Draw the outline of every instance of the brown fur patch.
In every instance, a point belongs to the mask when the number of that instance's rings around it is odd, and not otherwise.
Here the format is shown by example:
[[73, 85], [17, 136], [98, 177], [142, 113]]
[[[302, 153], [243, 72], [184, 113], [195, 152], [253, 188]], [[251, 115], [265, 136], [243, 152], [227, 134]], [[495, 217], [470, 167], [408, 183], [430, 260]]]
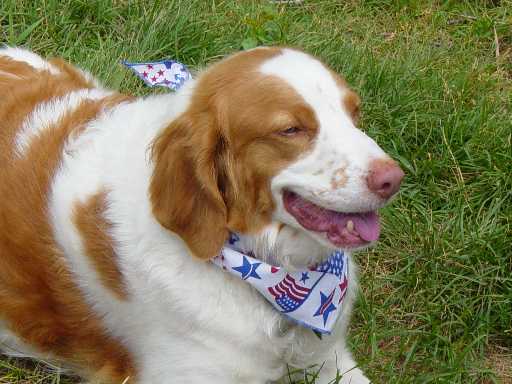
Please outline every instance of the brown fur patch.
[[341, 188], [345, 186], [348, 179], [345, 168], [339, 168], [333, 172], [331, 179], [331, 187], [333, 190]]
[[18, 82], [21, 80], [36, 76], [37, 76], [38, 72], [37, 70], [25, 63], [15, 61], [5, 56], [0, 56], [0, 87], [4, 87], [13, 82]]
[[83, 88], [94, 88], [95, 86], [93, 82], [88, 79], [76, 68], [65, 61], [59, 58], [54, 58], [50, 60], [49, 59], [49, 63], [63, 73], [68, 77], [70, 81], [78, 85], [79, 84]]
[[[24, 120], [37, 104], [86, 86], [85, 79], [81, 81], [67, 74], [51, 75], [44, 71], [26, 81], [11, 80], [0, 84], [0, 92], [3, 96], [0, 102], [0, 119], [2, 123], [0, 131], [0, 317], [17, 336], [37, 350], [79, 367], [91, 375], [99, 371], [103, 382], [121, 383], [127, 376], [135, 376], [134, 364], [129, 353], [123, 345], [104, 331], [101, 319], [91, 310], [74, 281], [74, 277], [65, 264], [62, 252], [54, 238], [48, 215], [48, 196], [52, 180], [60, 164], [63, 145], [68, 135], [78, 132], [106, 106], [125, 99], [121, 96], [114, 96], [105, 100], [85, 101], [77, 108], [63, 117], [58, 124], [50, 127], [36, 136], [22, 158], [12, 157], [14, 136]], [[8, 70], [7, 63], [0, 61], [0, 71]]]
[[359, 121], [360, 117], [360, 107], [361, 101], [358, 95], [354, 91], [350, 89], [347, 83], [344, 78], [335, 72], [331, 68], [326, 67], [331, 74], [341, 92], [345, 94], [341, 102], [341, 107], [350, 114], [355, 125], [357, 125]]
[[349, 113], [353, 120], [355, 125], [357, 125], [359, 121], [360, 117], [360, 106], [361, 102], [359, 97], [353, 90], [348, 90], [343, 99], [342, 104], [345, 110]]
[[[280, 53], [280, 49], [271, 48], [256, 50], [236, 55], [212, 67], [199, 79], [189, 109], [171, 124], [155, 142], [153, 149], [155, 168], [150, 188], [153, 213], [162, 225], [180, 235], [195, 256], [206, 259], [216, 256], [228, 236], [228, 231], [247, 233], [257, 231], [270, 222], [274, 206], [270, 188], [270, 180], [278, 171], [309, 150], [317, 133], [318, 125], [314, 112], [296, 91], [279, 78], [264, 75], [256, 70], [262, 62]], [[300, 131], [291, 138], [280, 133], [290, 127], [300, 127]]]
[[[0, 132], [0, 161], [10, 161], [14, 152], [14, 139], [16, 134], [22, 123], [37, 105], [53, 98], [61, 97], [66, 94], [73, 91], [85, 88], [89, 88], [86, 80], [76, 82], [74, 76], [70, 77], [66, 72], [58, 75], [52, 75], [46, 71], [36, 71], [23, 63], [18, 63], [19, 67], [23, 72], [25, 77], [23, 79], [15, 78], [9, 79], [5, 76], [0, 84], [2, 94], [2, 98], [0, 106], [0, 121], [2, 121], [2, 129]], [[12, 69], [12, 60], [0, 60], [0, 71], [9, 72], [17, 68]], [[11, 73], [17, 74], [21, 73], [16, 71]]]
[[80, 202], [76, 204], [74, 212], [74, 223], [80, 233], [86, 254], [98, 274], [103, 285], [114, 293], [119, 299], [124, 300], [128, 297], [123, 281], [123, 277], [117, 262], [114, 240], [110, 234], [113, 225], [105, 216], [108, 202], [107, 201], [108, 196], [106, 191], [101, 191], [91, 196], [84, 204]]

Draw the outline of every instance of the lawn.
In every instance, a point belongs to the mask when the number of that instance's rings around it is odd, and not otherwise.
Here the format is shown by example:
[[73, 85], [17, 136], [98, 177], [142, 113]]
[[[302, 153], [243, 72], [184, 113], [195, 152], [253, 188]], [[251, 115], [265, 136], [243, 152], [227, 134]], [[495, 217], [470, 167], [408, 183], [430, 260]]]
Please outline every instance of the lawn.
[[[512, 0], [477, 1], [385, 0], [307, 1], [300, 5], [268, 2], [193, 0], [174, 1], [34, 0], [4, 0], [0, 2], [0, 40], [8, 44], [26, 46], [45, 56], [61, 56], [95, 73], [108, 86], [139, 95], [152, 92], [118, 63], [122, 60], [140, 61], [174, 57], [196, 70], [226, 54], [257, 45], [292, 45], [317, 55], [345, 77], [360, 94], [364, 103], [361, 127], [400, 163], [407, 174], [400, 196], [383, 213], [383, 234], [381, 242], [372, 250], [358, 254], [362, 286], [351, 329], [351, 340], [356, 358], [374, 383], [512, 383]], [[28, 361], [0, 360], [0, 383], [71, 383], [71, 379]]]

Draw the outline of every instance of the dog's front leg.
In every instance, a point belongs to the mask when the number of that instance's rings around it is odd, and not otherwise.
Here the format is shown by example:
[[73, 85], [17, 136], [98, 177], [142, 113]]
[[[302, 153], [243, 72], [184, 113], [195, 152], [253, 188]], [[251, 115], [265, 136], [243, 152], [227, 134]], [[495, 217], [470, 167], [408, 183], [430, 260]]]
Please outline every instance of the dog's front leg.
[[343, 345], [341, 348], [337, 348], [330, 353], [328, 359], [321, 363], [317, 364], [318, 368], [317, 378], [315, 382], [317, 384], [327, 384], [337, 382], [335, 379], [341, 377], [339, 384], [369, 384], [370, 380], [365, 376], [361, 369], [357, 367], [357, 363], [353, 359], [351, 353]]

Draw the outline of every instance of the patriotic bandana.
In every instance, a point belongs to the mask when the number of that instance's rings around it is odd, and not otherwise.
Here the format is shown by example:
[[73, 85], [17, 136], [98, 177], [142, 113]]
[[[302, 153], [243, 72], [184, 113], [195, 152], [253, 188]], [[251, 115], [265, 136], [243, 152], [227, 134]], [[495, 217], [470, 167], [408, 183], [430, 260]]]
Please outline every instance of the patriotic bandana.
[[330, 334], [342, 308], [348, 285], [348, 260], [346, 255], [340, 250], [334, 252], [327, 261], [309, 270], [296, 272], [288, 272], [281, 268], [267, 264], [243, 252], [237, 245], [240, 239], [236, 234], [231, 234], [228, 242], [219, 255], [212, 260], [215, 265], [247, 282], [259, 292], [282, 314], [299, 324], [321, 334]]
[[124, 60], [123, 64], [129, 68], [150, 87], [161, 86], [169, 88], [175, 91], [179, 89], [186, 81], [191, 79], [192, 77], [184, 64], [171, 60], [164, 60], [159, 62], [137, 63], [130, 63]]

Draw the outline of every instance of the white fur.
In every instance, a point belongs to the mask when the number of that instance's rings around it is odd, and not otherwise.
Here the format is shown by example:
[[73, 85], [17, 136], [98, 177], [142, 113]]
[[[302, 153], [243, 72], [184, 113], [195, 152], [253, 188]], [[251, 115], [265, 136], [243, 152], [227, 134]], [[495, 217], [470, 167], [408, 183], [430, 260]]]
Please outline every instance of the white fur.
[[67, 114], [78, 108], [83, 101], [90, 100], [99, 100], [113, 93], [100, 89], [83, 89], [71, 92], [61, 97], [55, 98], [39, 104], [23, 123], [21, 130], [16, 134], [15, 141], [16, 151], [19, 156], [23, 156], [26, 149], [30, 147], [31, 142], [42, 131], [49, 128], [55, 124]]
[[[26, 63], [38, 71], [47, 71], [53, 75], [58, 75], [62, 73], [59, 69], [40, 57], [40, 56], [28, 50], [22, 48], [5, 46], [0, 49], [0, 56], [5, 56], [15, 61]], [[87, 71], [79, 68], [77, 69], [85, 79], [97, 88], [101, 88], [99, 81]], [[0, 75], [18, 78], [20, 77], [0, 70]]]
[[[62, 165], [53, 181], [49, 206], [49, 215], [57, 241], [64, 251], [67, 262], [91, 307], [103, 320], [107, 331], [122, 342], [132, 354], [140, 371], [140, 384], [188, 383], [233, 384], [237, 383], [260, 384], [275, 382], [287, 373], [287, 364], [294, 368], [306, 368], [314, 364], [323, 365], [317, 384], [325, 384], [335, 378], [337, 368], [344, 374], [341, 383], [361, 384], [370, 382], [356, 366], [345, 344], [346, 330], [357, 287], [356, 266], [350, 261], [349, 287], [343, 310], [334, 333], [320, 340], [309, 330], [293, 324], [281, 316], [251, 287], [209, 263], [192, 258], [182, 240], [160, 226], [152, 214], [148, 194], [152, 165], [148, 157], [148, 147], [155, 136], [187, 107], [196, 83], [192, 81], [177, 94], [155, 96], [124, 104], [104, 113], [87, 127], [85, 133], [66, 142]], [[297, 188], [307, 197], [324, 205], [348, 210], [377, 205], [367, 194], [362, 182], [370, 158], [385, 156], [373, 141], [354, 127], [346, 112], [341, 109], [339, 100], [342, 96], [325, 68], [307, 55], [286, 49], [284, 54], [265, 63], [261, 71], [279, 76], [295, 88], [314, 109], [320, 121], [320, 135], [313, 151], [279, 174], [272, 184], [279, 210], [275, 218], [291, 225], [280, 231], [274, 223], [257, 236], [244, 236], [242, 241], [262, 259], [292, 268], [299, 264], [327, 258], [329, 247], [320, 245], [285, 212], [280, 201], [280, 191], [285, 185]], [[109, 191], [108, 219], [116, 224], [111, 235], [116, 239], [118, 260], [128, 291], [128, 300], [120, 300], [102, 285], [83, 250], [80, 238], [72, 221], [73, 205], [88, 198], [103, 188]], [[63, 96], [55, 107], [46, 106], [29, 120], [30, 129], [19, 138], [19, 148], [25, 148], [39, 128], [51, 124], [66, 110], [75, 108], [86, 94]], [[349, 164], [349, 182], [344, 189], [328, 191], [321, 199], [314, 192], [330, 188], [331, 159]], [[45, 66], [29, 55], [20, 55], [35, 65]], [[326, 168], [326, 174], [317, 177], [312, 174], [319, 167]]]
[[43, 59], [38, 55], [30, 51], [21, 48], [13, 47], [4, 47], [0, 49], [0, 56], [6, 56], [15, 61], [23, 62], [27, 64], [40, 71], [49, 71], [51, 74], [56, 75], [60, 73], [59, 69], [55, 67]]

